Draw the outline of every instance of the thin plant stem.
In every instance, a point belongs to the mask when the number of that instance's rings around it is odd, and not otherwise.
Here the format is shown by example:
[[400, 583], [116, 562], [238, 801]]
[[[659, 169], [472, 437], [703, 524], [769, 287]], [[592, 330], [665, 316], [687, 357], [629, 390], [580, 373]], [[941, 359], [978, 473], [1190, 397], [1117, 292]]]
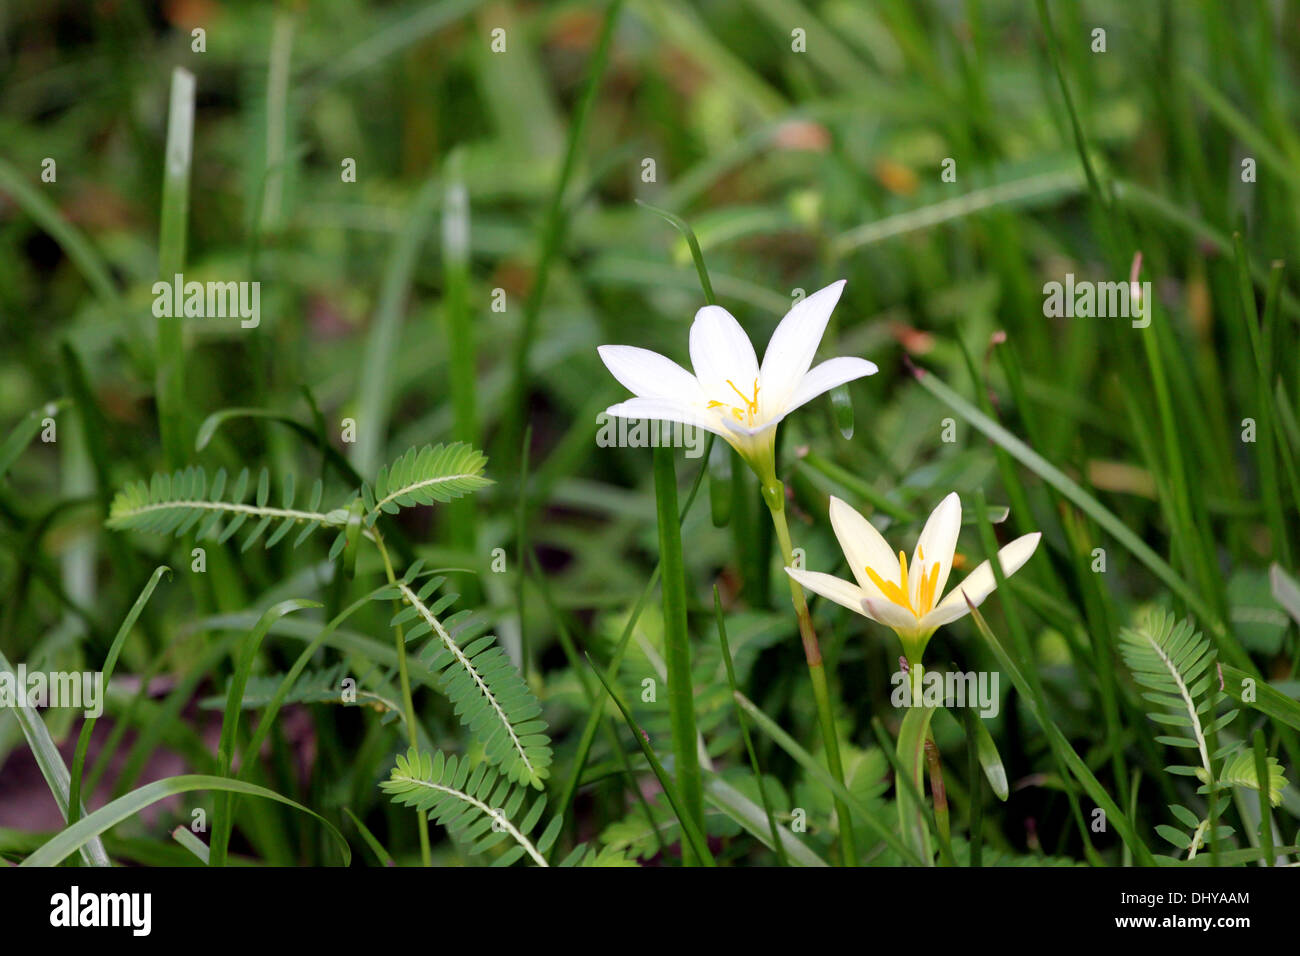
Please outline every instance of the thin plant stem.
[[[411, 746], [419, 749], [417, 729], [405, 644], [406, 644], [403, 627], [399, 622], [395, 627], [396, 651], [405, 721]], [[417, 811], [417, 815], [422, 864], [427, 867], [432, 865], [427, 816], [423, 811]], [[387, 578], [390, 584], [396, 585], [397, 580], [392, 563], [379, 531], [375, 530], [370, 535], [383, 561]]]
[[[830, 771], [839, 783], [844, 784], [845, 780], [822, 655], [803, 591], [799, 583], [787, 575], [814, 694]], [[784, 487], [780, 481], [764, 482], [763, 495], [769, 509], [780, 546], [784, 567], [794, 566], [793, 549], [784, 508]], [[835, 801], [837, 815], [840, 822], [842, 865], [855, 866], [858, 860], [849, 807], [837, 797]]]

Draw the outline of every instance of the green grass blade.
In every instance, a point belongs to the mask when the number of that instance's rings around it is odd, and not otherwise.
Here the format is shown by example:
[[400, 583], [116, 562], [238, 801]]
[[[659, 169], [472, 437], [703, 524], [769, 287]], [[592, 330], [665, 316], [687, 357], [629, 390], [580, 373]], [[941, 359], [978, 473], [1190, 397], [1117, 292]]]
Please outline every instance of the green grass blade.
[[44, 419], [55, 417], [71, 403], [66, 399], [59, 399], [47, 403], [25, 415], [14, 427], [0, 447], [0, 479], [3, 479], [7, 472], [33, 439], [42, 429]]
[[351, 850], [340, 832], [323, 816], [292, 800], [266, 788], [240, 781], [213, 775], [179, 775], [152, 782], [128, 793], [88, 815], [52, 838], [19, 864], [28, 867], [53, 867], [81, 847], [99, 840], [103, 833], [158, 801], [177, 794], [196, 791], [213, 791], [242, 794], [272, 800], [311, 815], [321, 822], [338, 844], [345, 866], [351, 863]]
[[[196, 82], [192, 73], [178, 66], [172, 73], [159, 240], [159, 278], [170, 285], [183, 270], [186, 258], [190, 181], [192, 160]], [[181, 468], [187, 459], [189, 445], [185, 420], [185, 351], [182, 316], [159, 316], [157, 330], [156, 397], [163, 447], [169, 468]]]
[[[15, 708], [15, 715], [40, 770], [48, 785], [65, 820], [69, 818], [70, 778], [69, 772], [40, 714], [28, 704]], [[110, 861], [98, 834], [93, 834], [67, 851], [81, 850], [85, 862], [93, 866], [111, 866]], [[17, 676], [6, 656], [0, 650], [0, 673], [7, 673], [17, 686]]]
[[[275, 604], [261, 615], [256, 625], [244, 639], [237, 663], [227, 693], [227, 700], [218, 749], [218, 762], [223, 776], [228, 775], [234, 760], [234, 749], [244, 691], [263, 638], [278, 619], [297, 610], [322, 606], [317, 602], [299, 599], [291, 599]], [[226, 864], [226, 850], [233, 825], [233, 790], [227, 790], [214, 804], [211, 846], [211, 865], [219, 867]], [[256, 758], [255, 754], [245, 751], [245, 762]]]
[[[123, 645], [164, 573], [170, 577], [172, 573], [169, 567], [160, 564], [155, 570], [120, 626], [113, 640], [101, 669], [103, 685], [107, 689]], [[80, 814], [81, 802], [81, 786], [86, 756], [93, 730], [98, 718], [87, 717], [83, 722], [75, 750], [71, 771], [69, 809], [69, 823], [75, 823]]]

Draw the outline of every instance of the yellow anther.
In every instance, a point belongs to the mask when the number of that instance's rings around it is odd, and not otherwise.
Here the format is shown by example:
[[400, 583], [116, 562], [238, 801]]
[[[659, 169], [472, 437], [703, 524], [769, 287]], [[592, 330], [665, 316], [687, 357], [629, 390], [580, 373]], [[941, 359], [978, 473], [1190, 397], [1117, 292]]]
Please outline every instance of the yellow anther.
[[[907, 560], [904, 552], [899, 551], [899, 583], [884, 580], [871, 566], [865, 568], [868, 577], [888, 600], [911, 613], [919, 619], [933, 609], [940, 569], [938, 562], [929, 568], [928, 573], [924, 572], [920, 584], [917, 605], [913, 605], [910, 596], [910, 586]], [[918, 558], [924, 560], [923, 552], [918, 547]]]
[[900, 577], [901, 585], [882, 579], [878, 573], [868, 566], [865, 570], [870, 579], [887, 599], [896, 605], [910, 612], [915, 616], [919, 616], [911, 603], [908, 591], [908, 575], [905, 555], [900, 551], [899, 555], [900, 563]]
[[937, 584], [940, 568], [937, 562], [931, 569], [929, 574], [923, 578], [919, 600], [920, 608], [918, 616], [923, 616], [933, 609], [936, 594]]
[[754, 382], [752, 398], [746, 395], [729, 379], [725, 382], [734, 390], [744, 404], [743, 408], [738, 406], [730, 405], [725, 402], [713, 400], [707, 404], [707, 409], [722, 408], [729, 408], [736, 420], [743, 423], [748, 417], [749, 425], [753, 424], [754, 417], [758, 414], [758, 399], [759, 385], [756, 378]]

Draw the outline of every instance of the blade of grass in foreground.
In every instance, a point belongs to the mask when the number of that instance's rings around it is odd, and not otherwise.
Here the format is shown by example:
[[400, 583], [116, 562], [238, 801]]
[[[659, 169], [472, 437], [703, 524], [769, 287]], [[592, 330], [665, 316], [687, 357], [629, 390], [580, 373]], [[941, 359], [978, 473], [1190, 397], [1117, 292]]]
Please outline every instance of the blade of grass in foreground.
[[[69, 819], [69, 772], [41, 716], [33, 707], [25, 703], [15, 709], [15, 715], [37, 763], [65, 819]], [[87, 863], [93, 866], [112, 866], [102, 843], [96, 832], [72, 847], [67, 852], [82, 848], [82, 856]], [[9, 674], [17, 687], [17, 679], [14, 668], [0, 650], [0, 673]]]
[[173, 839], [188, 850], [204, 865], [208, 865], [210, 857], [209, 848], [193, 833], [183, 825], [178, 825], [173, 829], [172, 834]]
[[388, 867], [394, 867], [398, 864], [373, 834], [356, 815], [350, 808], [345, 807], [344, 811], [357, 828], [363, 839], [382, 865]]
[[[165, 565], [160, 565], [155, 570], [121, 625], [111, 644], [101, 670], [103, 686], [107, 687], [124, 643], [164, 573], [171, 576], [171, 569]], [[71, 773], [68, 822], [74, 824], [80, 815], [81, 803], [81, 786], [85, 760], [91, 736], [98, 718], [87, 717], [83, 722], [75, 751]]]
[[[218, 750], [219, 765], [223, 775], [228, 775], [233, 762], [235, 742], [244, 691], [261, 643], [273, 623], [281, 617], [296, 610], [322, 606], [317, 602], [299, 599], [291, 599], [276, 604], [263, 613], [256, 626], [245, 639], [228, 691]], [[214, 807], [211, 844], [211, 865], [218, 867], [225, 865], [227, 847], [233, 824], [232, 817], [234, 808], [232, 790], [228, 790], [216, 800]], [[255, 759], [255, 754], [247, 754], [245, 759]]]
[[81, 847], [98, 841], [101, 834], [156, 802], [177, 794], [201, 790], [243, 794], [273, 800], [313, 816], [323, 824], [338, 843], [345, 867], [351, 863], [351, 851], [341, 833], [323, 816], [296, 802], [273, 791], [253, 784], [217, 776], [203, 775], [180, 775], [152, 782], [117, 799], [88, 815], [52, 838], [19, 864], [25, 867], [53, 867]]
[[[166, 147], [160, 228], [159, 279], [170, 284], [182, 272], [186, 256], [187, 230], [195, 103], [195, 78], [188, 70], [177, 68], [173, 71]], [[183, 316], [159, 316], [157, 329], [156, 396], [163, 449], [170, 468], [181, 468], [185, 463], [189, 448], [184, 421], [185, 406]]]

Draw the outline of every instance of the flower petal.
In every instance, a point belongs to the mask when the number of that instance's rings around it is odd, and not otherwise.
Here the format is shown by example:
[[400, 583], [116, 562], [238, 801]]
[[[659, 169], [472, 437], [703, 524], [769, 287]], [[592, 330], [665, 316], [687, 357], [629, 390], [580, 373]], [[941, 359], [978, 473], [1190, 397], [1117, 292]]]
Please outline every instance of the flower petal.
[[922, 583], [935, 565], [940, 565], [932, 597], [933, 601], [943, 594], [952, 565], [952, 561], [961, 524], [961, 506], [959, 496], [954, 491], [944, 498], [930, 515], [920, 535], [909, 570], [911, 598], [914, 606], [920, 611], [919, 597]]
[[785, 572], [806, 589], [831, 600], [865, 617], [862, 591], [853, 584], [828, 574], [786, 567]]
[[813, 368], [804, 375], [785, 409], [786, 413], [790, 412], [835, 387], [850, 381], [874, 374], [878, 371], [878, 366], [867, 360], [854, 357], [837, 357], [825, 361]]
[[856, 580], [865, 595], [888, 602], [884, 596], [866, 573], [866, 568], [870, 567], [886, 581], [892, 581], [897, 576], [898, 566], [897, 557], [883, 537], [871, 522], [841, 499], [830, 496], [829, 514], [836, 537]]
[[618, 345], [605, 345], [598, 348], [600, 358], [616, 379], [638, 397], [660, 399], [688, 404], [703, 403], [702, 393], [697, 380], [691, 373], [661, 354], [638, 347]]
[[729, 379], [743, 394], [752, 394], [753, 387], [759, 376], [757, 360], [751, 342], [735, 318], [726, 310], [717, 306], [706, 306], [697, 312], [690, 331], [690, 352], [693, 369], [707, 400], [721, 401], [729, 405], [742, 402], [742, 398], [727, 383]]
[[605, 415], [637, 420], [654, 420], [676, 422], [702, 428], [731, 441], [733, 436], [728, 435], [717, 417], [709, 415], [697, 409], [680, 403], [651, 398], [641, 398], [637, 397], [612, 406], [605, 410]]
[[864, 597], [863, 605], [869, 617], [899, 632], [910, 634], [916, 632], [918, 628], [918, 620], [912, 612], [883, 598]]
[[830, 316], [841, 295], [846, 280], [839, 280], [803, 299], [792, 307], [775, 330], [766, 350], [761, 370], [762, 404], [765, 415], [778, 415], [786, 410], [810, 367]]
[[[939, 615], [938, 623], [945, 623], [969, 612], [965, 598], [969, 597], [970, 603], [978, 607], [996, 587], [996, 581], [990, 562], [985, 560], [949, 593], [927, 619], [933, 615]], [[1008, 577], [1017, 571], [1033, 554], [1041, 537], [1041, 533], [1035, 532], [1016, 539], [998, 551], [998, 557], [1004, 576]], [[949, 616], [940, 613], [954, 610], [960, 613]]]

